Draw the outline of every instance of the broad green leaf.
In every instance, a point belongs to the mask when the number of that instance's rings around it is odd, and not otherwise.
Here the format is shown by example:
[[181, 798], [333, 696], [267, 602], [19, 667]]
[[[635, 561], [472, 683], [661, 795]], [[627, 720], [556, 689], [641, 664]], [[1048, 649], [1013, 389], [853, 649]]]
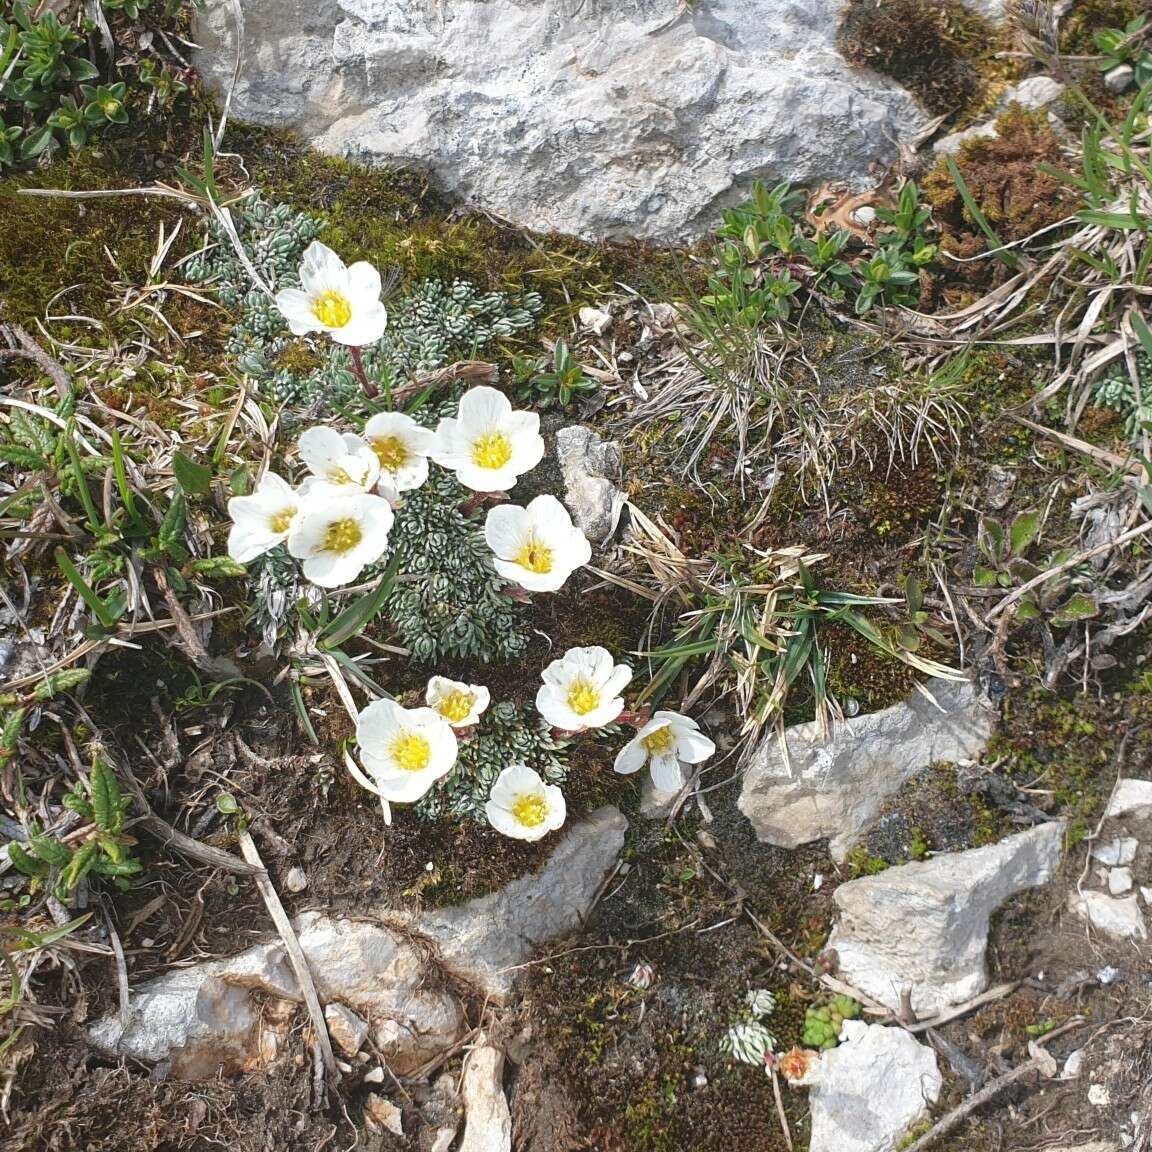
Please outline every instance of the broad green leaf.
[[1042, 521], [1040, 513], [1035, 510], [1027, 510], [1019, 513], [1013, 520], [1010, 531], [1010, 555], [1015, 556], [1021, 556], [1036, 537], [1040, 529]]
[[181, 452], [177, 452], [173, 457], [172, 464], [173, 472], [183, 491], [188, 495], [202, 496], [209, 494], [213, 474], [211, 468], [195, 462]]

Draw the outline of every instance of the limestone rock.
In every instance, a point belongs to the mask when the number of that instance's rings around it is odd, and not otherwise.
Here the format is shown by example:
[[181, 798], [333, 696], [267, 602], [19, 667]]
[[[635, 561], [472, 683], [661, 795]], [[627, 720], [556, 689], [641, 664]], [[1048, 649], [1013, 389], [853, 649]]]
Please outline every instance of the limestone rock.
[[1130, 865], [1134, 860], [1140, 843], [1134, 838], [1126, 838], [1116, 838], [1100, 844], [1093, 849], [1091, 854], [1093, 859], [1106, 866], [1110, 867]]
[[1105, 813], [1106, 818], [1116, 818], [1124, 816], [1133, 816], [1137, 818], [1152, 817], [1152, 780], [1124, 778], [1118, 781]]
[[841, 862], [887, 798], [895, 794], [906, 781], [935, 762], [971, 759], [980, 754], [992, 730], [993, 716], [970, 683], [939, 680], [927, 685], [939, 708], [917, 692], [902, 703], [876, 713], [860, 715], [837, 724], [828, 741], [822, 741], [816, 723], [799, 724], [786, 730], [788, 760], [782, 755], [776, 735], [769, 736], [756, 751], [744, 778], [739, 804], [761, 841], [788, 848], [829, 836], [831, 856]]
[[512, 1152], [512, 1127], [509, 1107], [502, 1086], [504, 1055], [502, 1050], [489, 1044], [483, 1033], [465, 1061], [462, 1085], [465, 1114], [464, 1130], [458, 1152]]
[[1134, 82], [1135, 71], [1132, 65], [1123, 63], [1114, 67], [1104, 74], [1103, 83], [1108, 90], [1115, 94], [1120, 94], [1127, 90]]
[[[258, 1063], [261, 1038], [255, 1035], [256, 1013], [249, 993], [256, 992], [294, 1002], [302, 1000], [295, 976], [280, 943], [256, 946], [232, 958], [167, 973], [134, 990], [127, 1029], [121, 1030], [117, 1015], [105, 1017], [90, 1028], [89, 1038], [99, 1050], [161, 1065], [161, 1071], [182, 1079], [214, 1075], [218, 1069], [235, 1073]], [[338, 1001], [374, 1022], [377, 1040], [398, 1075], [414, 1069], [455, 1042], [463, 1032], [464, 1018], [456, 998], [431, 980], [424, 952], [401, 933], [369, 922], [335, 920], [312, 911], [300, 917], [294, 924], [322, 1003]]]
[[1011, 896], [1046, 882], [1060, 863], [1064, 831], [1063, 822], [1053, 822], [1030, 829], [987, 847], [937, 856], [927, 861], [903, 865], [841, 885], [833, 896], [841, 916], [829, 939], [844, 979], [892, 1009], [898, 1009], [902, 989], [911, 988], [913, 1009], [923, 1018], [978, 994], [988, 985], [984, 959], [991, 914]]
[[[871, 70], [849, 67], [836, 51], [835, 38], [844, 0], [715, 0], [692, 6], [673, 0], [493, 0], [245, 0], [244, 56], [232, 110], [237, 118], [296, 129], [324, 151], [363, 159], [406, 162], [434, 170], [450, 192], [525, 227], [595, 238], [628, 237], [673, 241], [697, 237], [757, 179], [815, 184], [825, 177], [846, 181], [857, 190], [872, 184], [872, 166], [890, 164], [927, 118], [907, 91]], [[208, 0], [194, 30], [198, 67], [210, 89], [229, 89], [236, 47], [230, 0]]]
[[324, 1011], [325, 1018], [331, 1038], [345, 1055], [353, 1056], [359, 1051], [368, 1035], [369, 1025], [365, 1020], [342, 1004], [330, 1003], [325, 1006]]
[[1147, 927], [1136, 896], [1117, 898], [1098, 891], [1085, 891], [1081, 893], [1071, 892], [1069, 899], [1069, 908], [1078, 916], [1109, 936], [1122, 940], [1146, 940], [1148, 936]]
[[934, 1053], [903, 1029], [871, 1025], [858, 1021], [845, 1021], [840, 1045], [823, 1053], [810, 1091], [811, 1129], [810, 1152], [890, 1152], [939, 1095], [943, 1084]]
[[1119, 896], [1131, 891], [1133, 884], [1130, 868], [1125, 867], [1118, 867], [1108, 870], [1107, 884], [1110, 895]]
[[627, 821], [616, 808], [608, 806], [595, 811], [587, 820], [570, 827], [541, 872], [518, 879], [496, 892], [463, 905], [428, 910], [410, 922], [415, 930], [436, 942], [441, 959], [452, 972], [471, 983], [499, 1003], [509, 994], [516, 974], [515, 967], [529, 958], [538, 943], [570, 932], [579, 927], [603, 881], [614, 866], [624, 842]]
[[390, 1101], [375, 1093], [369, 1093], [365, 1100], [364, 1108], [367, 1115], [383, 1129], [401, 1137], [404, 1135], [401, 1110]]
[[674, 792], [667, 792], [657, 789], [651, 780], [649, 773], [645, 772], [641, 784], [640, 816], [646, 819], [665, 819], [669, 816], [678, 793]]
[[622, 470], [622, 454], [619, 444], [604, 441], [592, 430], [578, 424], [558, 430], [556, 438], [556, 451], [565, 486], [565, 502], [576, 524], [593, 543], [602, 543], [611, 535], [616, 523], [618, 503], [624, 497], [617, 486]]

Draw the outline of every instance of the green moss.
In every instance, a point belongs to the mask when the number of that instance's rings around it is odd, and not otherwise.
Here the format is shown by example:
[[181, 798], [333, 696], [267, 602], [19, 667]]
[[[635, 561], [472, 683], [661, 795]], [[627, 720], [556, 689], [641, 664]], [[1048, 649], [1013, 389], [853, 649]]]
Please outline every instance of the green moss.
[[585, 299], [607, 294], [619, 280], [662, 299], [685, 286], [683, 255], [641, 244], [589, 244], [568, 236], [550, 234], [532, 238], [485, 215], [460, 210], [426, 173], [410, 169], [369, 166], [315, 152], [289, 132], [244, 125], [231, 126], [227, 146], [248, 158], [251, 180], [270, 201], [286, 203], [325, 220], [324, 240], [347, 260], [366, 259], [381, 268], [397, 267], [408, 280], [464, 278], [489, 289], [535, 289], [548, 303], [543, 325], [545, 334], [559, 330]]
[[855, 879], [864, 876], [876, 875], [886, 870], [891, 866], [889, 862], [881, 857], [872, 855], [864, 844], [860, 843], [853, 848], [846, 861], [851, 878]]

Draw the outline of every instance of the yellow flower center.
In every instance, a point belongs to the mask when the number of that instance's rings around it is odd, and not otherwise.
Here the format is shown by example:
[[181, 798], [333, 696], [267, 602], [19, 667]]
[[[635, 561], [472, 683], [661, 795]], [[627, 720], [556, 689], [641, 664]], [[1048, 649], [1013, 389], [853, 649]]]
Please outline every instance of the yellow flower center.
[[350, 551], [360, 543], [363, 537], [361, 526], [357, 520], [349, 518], [334, 521], [328, 525], [324, 539], [323, 550], [341, 555]]
[[553, 565], [553, 554], [552, 549], [540, 543], [534, 537], [530, 536], [514, 558], [514, 562], [526, 569], [536, 574], [545, 574], [551, 572]]
[[640, 739], [643, 745], [651, 755], [664, 755], [673, 751], [677, 745], [675, 735], [670, 726], [665, 726]]
[[599, 707], [601, 700], [601, 695], [595, 686], [585, 679], [576, 679], [570, 684], [567, 695], [567, 703], [569, 708], [578, 715], [585, 715]]
[[545, 799], [537, 794], [523, 794], [516, 799], [511, 807], [511, 811], [516, 820], [522, 825], [529, 828], [537, 827], [545, 820], [547, 813], [547, 807]]
[[272, 516], [269, 525], [272, 532], [276, 534], [282, 534], [288, 532], [296, 513], [296, 508], [292, 507], [283, 510], [277, 513]]
[[395, 472], [406, 465], [410, 457], [410, 453], [407, 446], [399, 436], [390, 436], [374, 439], [370, 441], [371, 446], [376, 455], [382, 470], [388, 472]]
[[472, 710], [475, 698], [471, 692], [453, 691], [441, 699], [436, 706], [439, 713], [451, 723], [457, 723], [465, 719]]
[[422, 771], [427, 767], [431, 756], [431, 749], [428, 739], [418, 733], [406, 732], [393, 740], [390, 749], [392, 759], [401, 769], [411, 772]]
[[337, 292], [330, 290], [319, 296], [313, 303], [313, 312], [317, 320], [327, 328], [340, 328], [345, 326], [351, 318], [352, 312], [350, 304], [344, 296]]
[[491, 432], [478, 437], [472, 444], [472, 462], [479, 467], [495, 470], [504, 467], [512, 457], [512, 444], [504, 434], [499, 432]]

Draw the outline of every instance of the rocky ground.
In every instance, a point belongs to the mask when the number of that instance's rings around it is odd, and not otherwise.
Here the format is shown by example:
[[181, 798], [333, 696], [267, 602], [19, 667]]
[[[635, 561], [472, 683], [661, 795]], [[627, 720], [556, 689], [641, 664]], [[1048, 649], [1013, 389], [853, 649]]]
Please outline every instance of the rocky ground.
[[[1146, 222], [1150, 215], [1144, 3], [985, 5], [671, 3], [425, 5], [359, 2], [300, 6], [209, 4], [196, 27], [203, 88], [181, 47], [193, 25], [115, 9], [117, 76], [154, 57], [187, 85], [163, 114], [135, 95], [129, 124], [0, 170], [0, 528], [4, 548], [0, 605], [0, 1118], [12, 1149], [418, 1149], [422, 1152], [653, 1152], [745, 1148], [752, 1152], [1147, 1152], [1152, 1146], [1152, 674], [1148, 670], [1150, 455]], [[300, 474], [297, 436], [316, 421], [349, 431], [393, 406], [433, 425], [478, 383], [539, 414], [547, 453], [511, 497], [560, 496], [594, 553], [559, 592], [524, 597], [491, 570], [478, 504], [442, 470], [397, 502], [393, 549], [352, 589], [325, 593], [300, 578], [282, 551], [241, 569], [227, 559], [228, 503], [265, 468]], [[385, 813], [357, 780], [355, 713], [381, 697], [419, 705], [432, 672], [489, 688], [493, 706], [430, 801]], [[313, 238], [385, 270], [388, 331], [359, 361], [320, 337], [293, 338], [270, 303]], [[569, 648], [598, 644], [635, 669], [619, 724], [575, 737], [536, 719], [540, 669]], [[675, 793], [612, 770], [616, 753], [654, 706], [691, 715], [717, 747]], [[493, 776], [518, 759], [564, 786], [567, 823], [537, 843], [503, 837], [482, 814]], [[752, 175], [794, 182], [776, 196]]]

